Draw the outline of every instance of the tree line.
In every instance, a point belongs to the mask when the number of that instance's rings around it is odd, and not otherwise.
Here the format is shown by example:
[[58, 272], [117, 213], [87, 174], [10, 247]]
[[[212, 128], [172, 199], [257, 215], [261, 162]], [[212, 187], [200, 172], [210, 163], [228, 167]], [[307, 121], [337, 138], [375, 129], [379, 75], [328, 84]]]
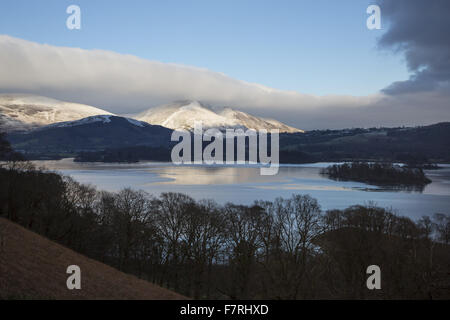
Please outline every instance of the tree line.
[[422, 187], [432, 182], [425, 174], [421, 168], [402, 167], [389, 163], [382, 163], [376, 162], [372, 163], [366, 162], [352, 162], [338, 165], [337, 164], [329, 166], [320, 172], [332, 179], [345, 181], [349, 180], [375, 184], [377, 185], [408, 186], [413, 186]]
[[[279, 198], [273, 201], [255, 201], [252, 205], [218, 204], [211, 200], [196, 201], [187, 195], [178, 193], [163, 193], [157, 197], [142, 191], [124, 189], [115, 193], [97, 190], [91, 186], [78, 183], [71, 178], [37, 168], [24, 161], [6, 161], [0, 170], [0, 215], [74, 250], [119, 269], [193, 298], [202, 299], [354, 299], [377, 298], [388, 299], [401, 298], [450, 298], [449, 274], [450, 256], [450, 215], [438, 214], [415, 221], [371, 204], [323, 212], [315, 198], [296, 194], [289, 198]], [[366, 288], [366, 268], [374, 263], [382, 269], [382, 289], [371, 291]]]

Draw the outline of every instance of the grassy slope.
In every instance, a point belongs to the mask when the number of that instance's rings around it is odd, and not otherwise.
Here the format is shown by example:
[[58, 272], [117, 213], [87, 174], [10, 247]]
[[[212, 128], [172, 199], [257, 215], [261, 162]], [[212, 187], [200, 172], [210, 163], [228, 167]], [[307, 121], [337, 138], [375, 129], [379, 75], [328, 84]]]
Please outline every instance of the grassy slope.
[[[49, 240], [5, 219], [0, 218], [0, 299], [168, 299], [185, 299], [180, 295], [130, 275], [125, 274], [109, 266], [88, 258]], [[81, 269], [81, 290], [68, 290], [66, 286], [67, 275], [66, 268], [70, 265], [78, 265]]]

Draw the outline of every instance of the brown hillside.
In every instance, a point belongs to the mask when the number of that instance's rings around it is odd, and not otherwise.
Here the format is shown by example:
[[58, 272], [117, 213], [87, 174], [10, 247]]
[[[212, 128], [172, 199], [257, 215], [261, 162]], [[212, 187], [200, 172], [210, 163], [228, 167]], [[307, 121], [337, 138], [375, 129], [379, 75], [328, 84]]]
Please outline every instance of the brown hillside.
[[[130, 275], [121, 272], [104, 264], [88, 258], [49, 240], [5, 219], [0, 218], [0, 299], [165, 299], [185, 299], [185, 297]], [[81, 290], [67, 290], [66, 281], [69, 275], [65, 271], [69, 265], [78, 265], [81, 269]]]

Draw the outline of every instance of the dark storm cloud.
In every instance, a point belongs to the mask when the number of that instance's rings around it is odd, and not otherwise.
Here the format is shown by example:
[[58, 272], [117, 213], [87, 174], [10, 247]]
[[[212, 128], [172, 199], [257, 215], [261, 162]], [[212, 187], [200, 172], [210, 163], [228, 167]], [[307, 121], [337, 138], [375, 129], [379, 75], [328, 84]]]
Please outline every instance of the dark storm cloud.
[[379, 0], [381, 10], [382, 24], [387, 25], [388, 30], [379, 41], [380, 47], [390, 49], [404, 53], [408, 69], [413, 73], [408, 80], [395, 82], [381, 91], [390, 94], [394, 94], [438, 90], [450, 91], [450, 0]]

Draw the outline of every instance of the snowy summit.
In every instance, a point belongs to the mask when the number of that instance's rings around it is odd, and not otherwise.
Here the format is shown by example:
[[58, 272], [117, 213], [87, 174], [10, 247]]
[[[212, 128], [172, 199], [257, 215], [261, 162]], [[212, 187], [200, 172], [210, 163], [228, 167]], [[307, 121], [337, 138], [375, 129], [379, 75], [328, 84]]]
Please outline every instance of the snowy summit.
[[87, 117], [99, 115], [113, 115], [110, 112], [87, 105], [67, 102], [40, 96], [21, 94], [0, 94], [0, 127], [4, 130], [8, 131], [15, 130], [25, 130], [60, 122], [79, 120]]
[[257, 130], [264, 129], [268, 130], [277, 129], [281, 132], [286, 132], [290, 133], [299, 132], [303, 132], [302, 130], [288, 126], [276, 120], [260, 118], [228, 107], [212, 109], [198, 101], [180, 101], [150, 109], [135, 116], [139, 120], [147, 122], [154, 125], [159, 125], [173, 129], [181, 129], [192, 130], [196, 121], [201, 121], [203, 128], [219, 128], [217, 129], [236, 128], [253, 129]]

